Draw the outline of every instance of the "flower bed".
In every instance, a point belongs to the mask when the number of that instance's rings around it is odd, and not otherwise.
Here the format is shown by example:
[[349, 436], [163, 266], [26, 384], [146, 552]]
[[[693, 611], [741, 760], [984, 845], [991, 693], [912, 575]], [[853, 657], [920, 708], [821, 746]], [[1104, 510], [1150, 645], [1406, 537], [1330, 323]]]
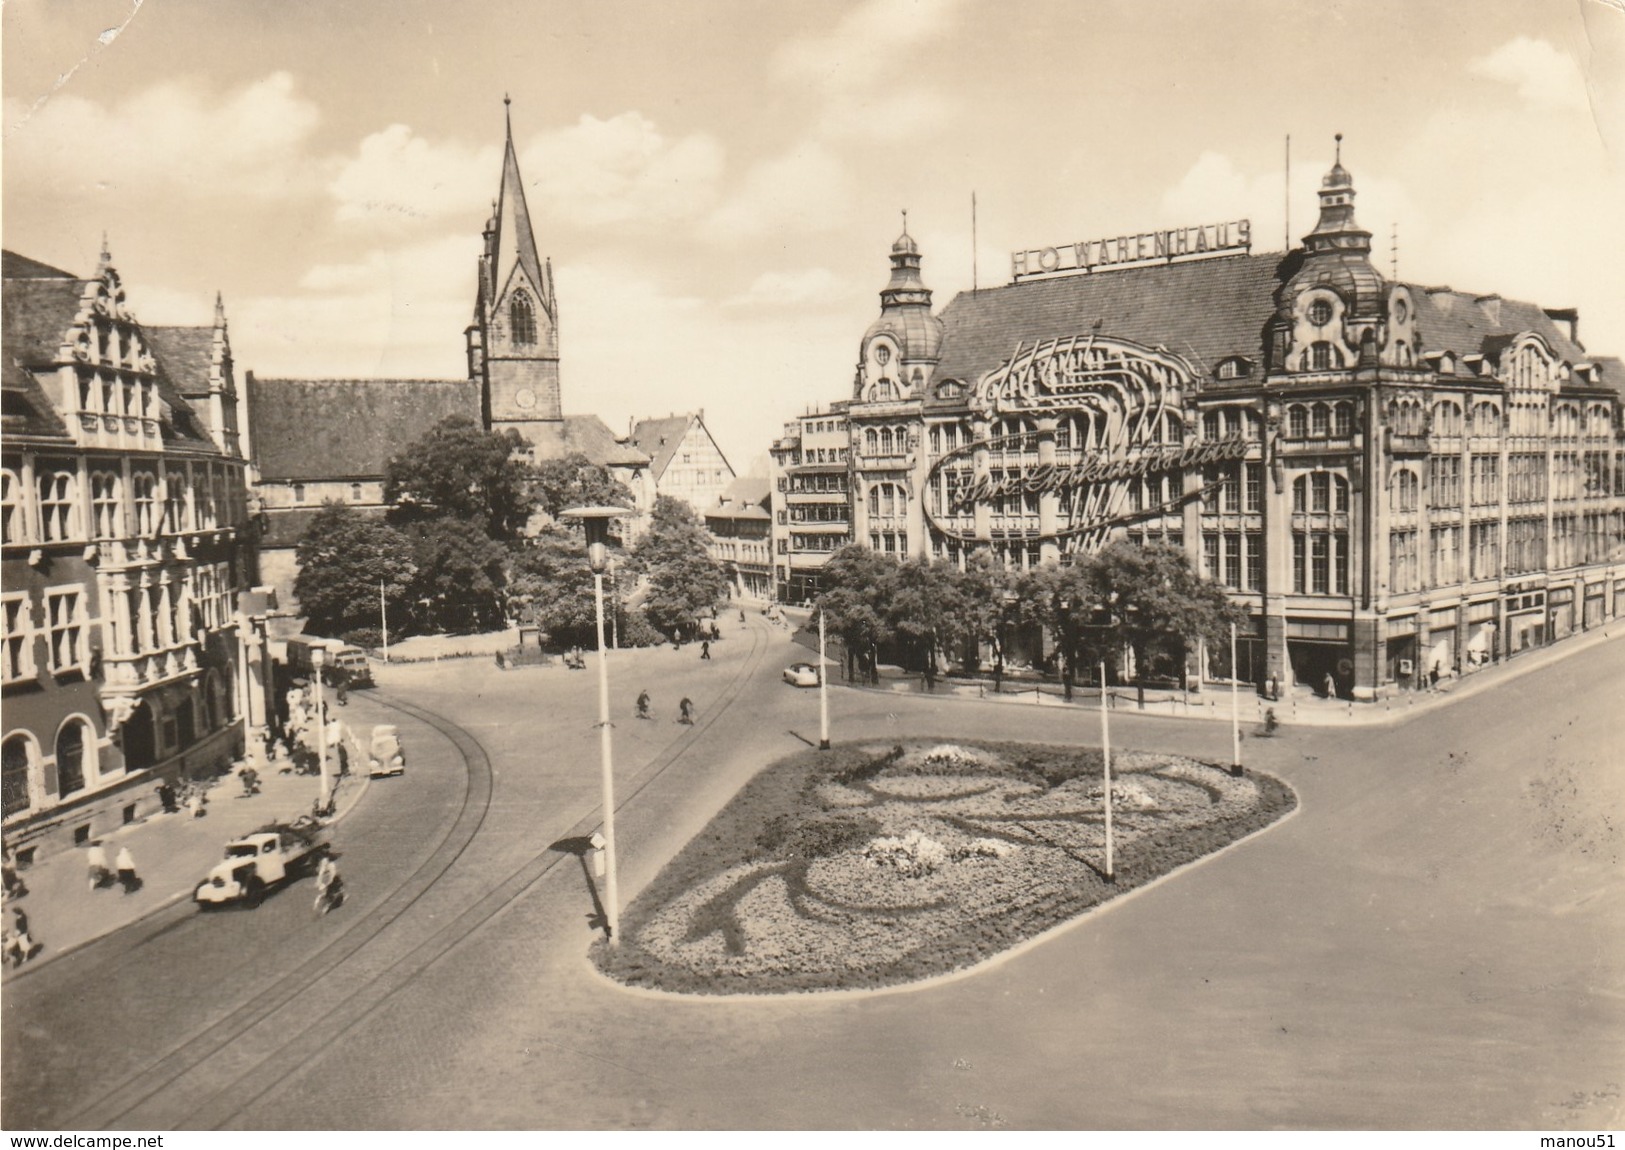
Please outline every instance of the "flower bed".
[[596, 946], [595, 959], [608, 974], [630, 984], [696, 993], [787, 991], [871, 987], [911, 981], [976, 963], [1274, 821], [1296, 805], [1291, 789], [1268, 775], [1230, 776], [1222, 769], [1181, 757], [1124, 752], [1113, 760], [1114, 884], [1104, 882], [1104, 793], [1099, 752], [1081, 748], [979, 743], [923, 743], [866, 745], [805, 752], [770, 766], [749, 783], [622, 913], [620, 947]]

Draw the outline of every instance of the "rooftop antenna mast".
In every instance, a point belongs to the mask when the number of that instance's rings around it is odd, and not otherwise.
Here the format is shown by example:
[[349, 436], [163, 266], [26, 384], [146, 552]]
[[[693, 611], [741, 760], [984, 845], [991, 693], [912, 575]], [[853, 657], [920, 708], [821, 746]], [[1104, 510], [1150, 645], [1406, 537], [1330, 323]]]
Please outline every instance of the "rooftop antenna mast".
[[1285, 250], [1290, 252], [1292, 248], [1290, 217], [1290, 134], [1287, 133], [1285, 147], [1284, 204], [1285, 234]]
[[977, 210], [976, 193], [973, 189], [971, 196], [972, 249], [973, 269], [973, 295], [977, 293], [978, 285], [977, 240]]
[[1391, 280], [1397, 283], [1398, 277], [1398, 228], [1397, 222], [1392, 225], [1391, 244]]

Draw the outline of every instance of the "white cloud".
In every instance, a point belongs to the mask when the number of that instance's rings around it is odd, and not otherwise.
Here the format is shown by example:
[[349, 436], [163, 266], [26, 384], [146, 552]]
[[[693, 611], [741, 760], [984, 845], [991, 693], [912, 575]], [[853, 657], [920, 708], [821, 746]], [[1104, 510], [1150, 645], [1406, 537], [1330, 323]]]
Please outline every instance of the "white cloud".
[[656, 225], [695, 217], [713, 205], [724, 164], [722, 147], [714, 138], [700, 133], [669, 141], [653, 122], [634, 110], [603, 120], [584, 114], [574, 126], [540, 135], [521, 151], [520, 163], [528, 185], [540, 193], [541, 203], [531, 200], [532, 211], [545, 210], [549, 218], [586, 226], [634, 224]]
[[1472, 62], [1470, 71], [1516, 87], [1520, 97], [1536, 109], [1553, 111], [1582, 110], [1589, 108], [1585, 79], [1578, 64], [1571, 56], [1560, 51], [1547, 41], [1520, 36], [1504, 44], [1493, 52]]
[[502, 152], [495, 146], [470, 147], [455, 141], [431, 142], [418, 135], [407, 125], [395, 124], [362, 139], [356, 155], [347, 160], [329, 186], [329, 192], [338, 202], [337, 219], [395, 222], [460, 214], [472, 217], [497, 186]]
[[711, 215], [706, 228], [715, 238], [755, 238], [777, 231], [822, 232], [843, 224], [853, 197], [852, 177], [838, 158], [819, 143], [808, 143], [757, 165], [748, 172], [740, 189]]
[[151, 86], [110, 108], [72, 94], [58, 93], [36, 111], [13, 97], [4, 101], [6, 179], [21, 179], [58, 195], [102, 193], [123, 197], [161, 194], [166, 197], [201, 198], [230, 194], [268, 200], [313, 190], [319, 171], [305, 149], [322, 116], [316, 105], [298, 93], [292, 75], [278, 71], [221, 96], [192, 81], [167, 81]]
[[723, 301], [725, 307], [792, 307], [801, 308], [851, 304], [853, 289], [827, 268], [816, 267], [793, 272], [771, 271], [762, 274], [742, 292]]

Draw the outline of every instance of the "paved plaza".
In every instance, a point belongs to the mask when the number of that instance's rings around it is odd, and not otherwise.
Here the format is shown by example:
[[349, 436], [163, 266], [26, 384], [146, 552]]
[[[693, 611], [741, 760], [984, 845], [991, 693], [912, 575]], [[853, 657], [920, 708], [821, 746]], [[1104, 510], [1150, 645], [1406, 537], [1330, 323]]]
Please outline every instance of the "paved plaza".
[[[405, 779], [374, 783], [338, 829], [355, 901], [317, 924], [302, 893], [248, 913], [201, 917], [175, 906], [6, 985], [6, 1124], [296, 1128], [1604, 1128], [1621, 1122], [1624, 1035], [1619, 746], [1625, 746], [1625, 645], [1602, 639], [1498, 671], [1499, 680], [1377, 727], [1288, 726], [1277, 739], [1245, 741], [1247, 764], [1289, 781], [1303, 806], [1282, 824], [978, 969], [912, 990], [765, 999], [689, 999], [628, 990], [601, 979], [584, 957], [596, 927], [593, 884], [570, 842], [597, 826], [596, 676], [555, 667], [504, 672], [480, 659], [387, 668], [367, 706], [398, 705], [415, 764]], [[622, 652], [612, 663], [623, 898], [631, 898], [761, 764], [817, 740], [817, 696], [780, 684], [777, 671], [803, 651], [757, 617], [732, 627], [704, 665], [693, 648]], [[1093, 743], [1098, 727], [1090, 710], [832, 689], [834, 739], [929, 736]], [[1113, 742], [1219, 760], [1230, 751], [1224, 724], [1117, 713]], [[225, 981], [231, 947], [264, 947], [258, 963]], [[695, 728], [676, 724], [676, 701], [686, 693], [699, 705]], [[655, 720], [632, 717], [640, 688], [654, 696]], [[128, 1000], [140, 1004], [135, 1023], [108, 1017]], [[96, 1073], [76, 1069], [96, 1049]]]

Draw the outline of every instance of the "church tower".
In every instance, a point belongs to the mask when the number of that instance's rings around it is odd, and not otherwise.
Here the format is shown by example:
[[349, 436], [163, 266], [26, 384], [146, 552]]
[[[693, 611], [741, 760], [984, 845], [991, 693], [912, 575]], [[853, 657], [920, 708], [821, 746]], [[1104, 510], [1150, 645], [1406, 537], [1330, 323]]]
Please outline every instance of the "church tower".
[[516, 428], [542, 459], [558, 454], [564, 442], [564, 427], [559, 373], [558, 316], [550, 263], [540, 260], [525, 199], [508, 112], [504, 160], [498, 198], [484, 230], [473, 321], [466, 333], [470, 381], [480, 384], [483, 421], [488, 429]]

